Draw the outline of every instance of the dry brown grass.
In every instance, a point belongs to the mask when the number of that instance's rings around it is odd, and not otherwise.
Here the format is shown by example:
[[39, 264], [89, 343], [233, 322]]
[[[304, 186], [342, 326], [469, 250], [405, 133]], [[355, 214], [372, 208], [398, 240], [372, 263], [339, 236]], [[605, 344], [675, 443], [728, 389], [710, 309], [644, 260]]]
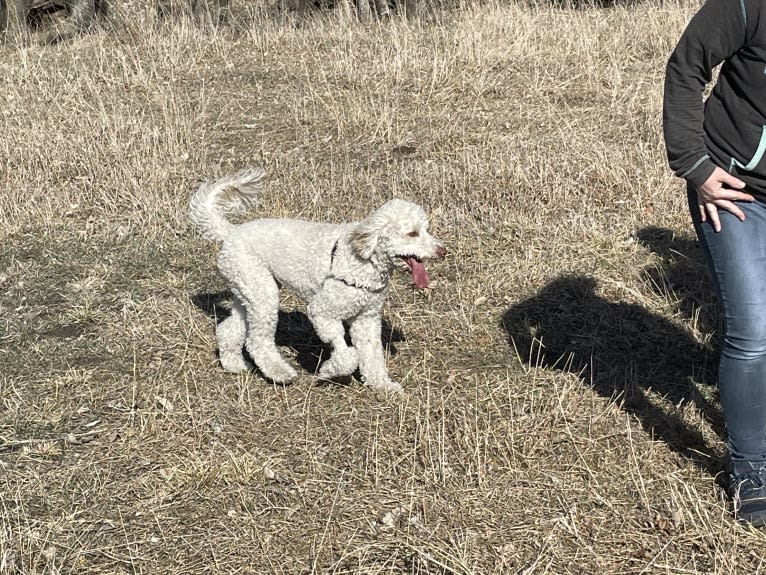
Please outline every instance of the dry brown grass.
[[[359, 27], [331, 13], [316, 17], [264, 9], [239, 16], [236, 28], [210, 32], [182, 23], [150, 29], [131, 22], [54, 47], [28, 46], [0, 51], [0, 536], [0, 573], [391, 573], [422, 574], [763, 573], [764, 533], [733, 525], [714, 480], [724, 452], [713, 384], [715, 306], [685, 212], [683, 186], [666, 169], [660, 130], [661, 86], [665, 60], [695, 6], [663, 3], [575, 11], [515, 4], [468, 5], [424, 18]], [[213, 267], [215, 248], [201, 240], [188, 225], [187, 202], [196, 180], [260, 162], [271, 175], [259, 214], [335, 221], [359, 218], [392, 195], [422, 202], [451, 252], [446, 262], [431, 266], [433, 290], [417, 293], [398, 275], [387, 308], [390, 371], [408, 390], [403, 398], [379, 398], [359, 385], [317, 386], [311, 372], [322, 352], [297, 303], [286, 295], [279, 342], [305, 369], [297, 384], [279, 389], [254, 376], [228, 376], [216, 365], [213, 314], [226, 307], [226, 288]]]

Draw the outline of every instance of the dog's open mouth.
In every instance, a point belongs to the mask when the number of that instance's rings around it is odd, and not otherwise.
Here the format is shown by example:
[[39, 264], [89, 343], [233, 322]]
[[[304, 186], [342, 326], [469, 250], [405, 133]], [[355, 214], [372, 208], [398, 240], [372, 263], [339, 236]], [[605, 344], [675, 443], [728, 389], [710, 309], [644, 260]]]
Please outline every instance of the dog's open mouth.
[[413, 256], [399, 256], [400, 258], [408, 267], [415, 284], [419, 288], [427, 288], [429, 285], [429, 276], [421, 260]]

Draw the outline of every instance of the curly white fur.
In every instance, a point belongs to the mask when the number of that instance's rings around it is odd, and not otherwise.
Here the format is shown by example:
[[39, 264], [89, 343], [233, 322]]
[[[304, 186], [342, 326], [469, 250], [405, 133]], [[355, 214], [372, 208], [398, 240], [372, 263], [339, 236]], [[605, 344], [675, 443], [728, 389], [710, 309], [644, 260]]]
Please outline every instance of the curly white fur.
[[[260, 219], [237, 225], [226, 220], [225, 213], [242, 210], [256, 203], [262, 188], [263, 169], [248, 168], [215, 181], [203, 183], [190, 200], [190, 217], [206, 239], [223, 241], [218, 260], [220, 270], [230, 284], [234, 297], [231, 315], [219, 324], [216, 332], [221, 364], [226, 371], [237, 372], [253, 368], [242, 354], [243, 345], [265, 377], [277, 383], [286, 383], [296, 376], [296, 370], [283, 359], [275, 343], [279, 301], [278, 292], [280, 285], [290, 289], [307, 302], [309, 316], [319, 337], [334, 348], [330, 358], [321, 365], [319, 377], [326, 379], [352, 374], [358, 367], [366, 386], [389, 391], [401, 391], [401, 386], [389, 378], [381, 338], [381, 316], [392, 269], [397, 266], [409, 269], [420, 288], [428, 284], [428, 278], [421, 263], [424, 259], [445, 257], [446, 249], [427, 231], [428, 221], [424, 212], [418, 205], [399, 199], [391, 199], [361, 222], [340, 224], [319, 223], [288, 219]], [[346, 344], [343, 321], [348, 322], [352, 346]]]

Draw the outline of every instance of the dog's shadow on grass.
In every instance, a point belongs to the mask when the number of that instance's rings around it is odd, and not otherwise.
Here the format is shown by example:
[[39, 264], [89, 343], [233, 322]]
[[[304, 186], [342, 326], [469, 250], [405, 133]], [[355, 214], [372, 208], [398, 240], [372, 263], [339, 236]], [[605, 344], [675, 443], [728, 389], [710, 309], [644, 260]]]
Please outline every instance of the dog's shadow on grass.
[[[295, 355], [295, 360], [302, 370], [312, 374], [317, 372], [321, 363], [329, 357], [332, 348], [318, 337], [310, 320], [306, 314], [298, 310], [288, 311], [280, 310], [275, 338], [277, 346], [293, 348]], [[212, 293], [201, 293], [190, 296], [193, 304], [219, 323], [231, 314], [230, 305], [232, 295], [230, 291], [223, 291]], [[393, 328], [387, 320], [383, 317], [382, 341], [391, 356], [396, 355], [397, 351], [395, 343], [405, 341], [405, 337], [400, 330]], [[351, 378], [339, 379], [337, 383], [345, 383]], [[347, 333], [347, 343], [351, 344]], [[358, 379], [358, 373], [354, 376]]]
[[[724, 463], [714, 449], [709, 446], [700, 430], [685, 422], [678, 407], [691, 401], [719, 437], [724, 438], [723, 420], [717, 407], [716, 390], [711, 386], [716, 380], [717, 354], [710, 344], [701, 344], [681, 326], [635, 303], [614, 302], [598, 295], [596, 280], [584, 275], [570, 275], [557, 278], [546, 285], [534, 296], [508, 309], [502, 317], [501, 323], [520, 359], [529, 365], [565, 371], [578, 375], [583, 382], [604, 397], [613, 399], [638, 419], [647, 431], [712, 475], [716, 475], [724, 468]], [[647, 228], [637, 232], [639, 242], [659, 255], [663, 263], [660, 268], [645, 272], [648, 283], [660, 291], [669, 289], [668, 282], [673, 282], [671, 293], [677, 298], [678, 313], [688, 313], [690, 317], [700, 317], [699, 309], [715, 307], [715, 296], [706, 283], [706, 272], [702, 254], [693, 240], [675, 240], [667, 230]], [[664, 398], [659, 402], [648, 394], [649, 388]], [[704, 329], [712, 329], [709, 322]]]

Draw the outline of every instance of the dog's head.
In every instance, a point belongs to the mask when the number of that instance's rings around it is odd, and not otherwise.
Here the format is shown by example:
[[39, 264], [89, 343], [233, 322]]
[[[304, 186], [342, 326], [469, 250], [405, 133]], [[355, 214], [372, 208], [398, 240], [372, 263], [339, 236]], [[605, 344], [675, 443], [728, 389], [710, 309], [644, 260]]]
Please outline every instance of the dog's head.
[[413, 203], [399, 199], [392, 199], [372, 213], [353, 230], [351, 243], [354, 251], [360, 258], [371, 259], [376, 256], [402, 268], [410, 272], [417, 287], [424, 288], [429, 284], [428, 275], [423, 265], [423, 259], [444, 258], [447, 252], [442, 243], [428, 232], [428, 220], [425, 213], [421, 207]]

